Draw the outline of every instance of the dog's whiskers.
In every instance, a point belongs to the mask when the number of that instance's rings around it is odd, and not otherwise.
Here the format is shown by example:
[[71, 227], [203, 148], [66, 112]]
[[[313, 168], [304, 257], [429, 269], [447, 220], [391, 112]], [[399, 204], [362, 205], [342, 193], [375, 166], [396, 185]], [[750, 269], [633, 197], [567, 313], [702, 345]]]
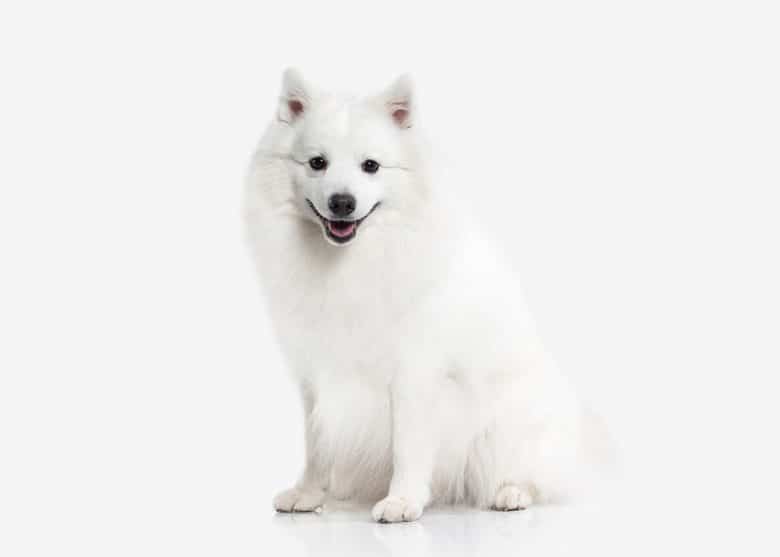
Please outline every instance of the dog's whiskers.
[[284, 153], [272, 151], [259, 150], [255, 153], [272, 159], [287, 160], [300, 164], [305, 164], [305, 161], [301, 161], [294, 158], [292, 154], [288, 153]]

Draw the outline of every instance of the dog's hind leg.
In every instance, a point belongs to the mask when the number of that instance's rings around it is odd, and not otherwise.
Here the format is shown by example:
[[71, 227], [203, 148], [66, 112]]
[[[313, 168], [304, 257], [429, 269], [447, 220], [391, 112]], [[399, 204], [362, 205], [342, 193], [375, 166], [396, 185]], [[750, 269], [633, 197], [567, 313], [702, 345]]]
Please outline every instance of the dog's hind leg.
[[532, 505], [534, 499], [533, 495], [535, 488], [529, 484], [521, 486], [512, 484], [508, 484], [498, 489], [493, 502], [492, 509], [500, 511], [507, 511], [524, 510]]
[[509, 420], [499, 421], [485, 431], [474, 441], [467, 465], [467, 493], [474, 504], [482, 508], [505, 511], [525, 509], [533, 504], [567, 498], [574, 481], [578, 449], [578, 427], [576, 423], [568, 424], [553, 422], [528, 425], [520, 425]]

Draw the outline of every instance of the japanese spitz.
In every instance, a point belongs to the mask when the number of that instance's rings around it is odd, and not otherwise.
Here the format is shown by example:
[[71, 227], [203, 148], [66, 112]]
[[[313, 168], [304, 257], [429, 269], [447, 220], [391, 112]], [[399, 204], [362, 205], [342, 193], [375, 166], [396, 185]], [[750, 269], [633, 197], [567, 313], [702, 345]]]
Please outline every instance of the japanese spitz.
[[417, 107], [410, 78], [402, 76], [381, 94], [361, 99], [330, 94], [307, 83], [296, 70], [285, 71], [278, 109], [252, 160], [246, 186], [245, 215], [251, 246], [276, 332], [301, 395], [305, 421], [306, 462], [299, 482], [273, 499], [277, 511], [313, 511], [334, 498], [375, 503], [372, 516], [379, 522], [413, 521], [432, 503], [465, 503], [497, 510], [520, 510], [534, 503], [569, 496], [580, 484], [600, 436], [569, 385], [541, 345], [512, 272], [447, 190], [430, 180], [417, 128]]

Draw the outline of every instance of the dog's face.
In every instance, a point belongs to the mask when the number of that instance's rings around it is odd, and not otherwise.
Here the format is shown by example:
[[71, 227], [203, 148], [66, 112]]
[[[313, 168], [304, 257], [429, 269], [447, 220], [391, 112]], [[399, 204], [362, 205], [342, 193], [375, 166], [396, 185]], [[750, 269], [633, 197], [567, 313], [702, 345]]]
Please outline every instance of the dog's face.
[[347, 245], [357, 238], [359, 230], [372, 225], [372, 220], [409, 186], [414, 144], [410, 141], [411, 115], [411, 88], [409, 79], [403, 76], [384, 93], [367, 99], [356, 100], [320, 93], [304, 82], [294, 69], [285, 73], [279, 112], [280, 125], [287, 127], [290, 168], [296, 204], [305, 217], [321, 228], [325, 239], [333, 245]]

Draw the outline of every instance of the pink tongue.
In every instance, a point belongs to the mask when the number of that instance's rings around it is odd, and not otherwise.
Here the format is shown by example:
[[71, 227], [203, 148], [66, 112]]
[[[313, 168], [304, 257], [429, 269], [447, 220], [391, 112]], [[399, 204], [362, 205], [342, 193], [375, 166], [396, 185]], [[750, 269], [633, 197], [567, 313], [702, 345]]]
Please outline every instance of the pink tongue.
[[330, 232], [335, 236], [341, 238], [350, 236], [353, 232], [355, 228], [355, 223], [350, 223], [347, 225], [342, 224], [338, 225], [334, 225], [332, 222], [328, 222], [327, 225]]

